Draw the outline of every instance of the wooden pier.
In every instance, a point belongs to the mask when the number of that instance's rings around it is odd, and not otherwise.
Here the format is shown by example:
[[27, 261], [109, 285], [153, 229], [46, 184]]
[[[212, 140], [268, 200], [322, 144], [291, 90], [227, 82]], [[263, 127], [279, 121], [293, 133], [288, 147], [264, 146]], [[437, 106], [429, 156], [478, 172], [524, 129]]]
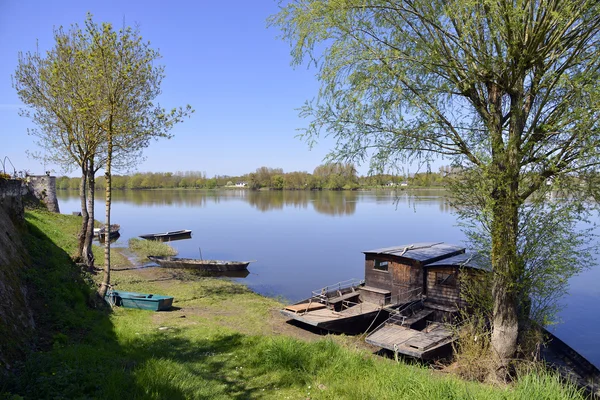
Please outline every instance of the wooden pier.
[[366, 342], [398, 353], [422, 359], [429, 359], [438, 355], [444, 348], [449, 346], [454, 339], [451, 331], [442, 324], [436, 323], [432, 323], [425, 329], [421, 331], [409, 328], [393, 323], [385, 323], [366, 337]]

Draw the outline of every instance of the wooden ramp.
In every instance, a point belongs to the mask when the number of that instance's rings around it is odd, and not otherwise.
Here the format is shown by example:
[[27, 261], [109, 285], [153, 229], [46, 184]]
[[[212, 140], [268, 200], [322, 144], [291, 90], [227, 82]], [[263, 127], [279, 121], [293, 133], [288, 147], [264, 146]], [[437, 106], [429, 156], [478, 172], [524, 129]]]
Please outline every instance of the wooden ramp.
[[420, 331], [412, 329], [391, 323], [386, 323], [366, 337], [366, 342], [389, 350], [414, 357], [427, 359], [433, 351], [452, 342], [453, 340], [452, 333], [440, 324], [431, 324], [426, 330]]

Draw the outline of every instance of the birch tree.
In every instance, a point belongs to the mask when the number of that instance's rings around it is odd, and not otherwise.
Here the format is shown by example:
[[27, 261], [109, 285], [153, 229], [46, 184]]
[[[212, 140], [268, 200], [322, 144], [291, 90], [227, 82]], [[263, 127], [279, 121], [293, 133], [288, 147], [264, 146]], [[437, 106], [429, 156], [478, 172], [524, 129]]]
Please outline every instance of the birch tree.
[[[190, 115], [193, 111], [190, 106], [177, 108], [167, 111], [154, 101], [161, 92], [160, 86], [164, 77], [164, 66], [154, 65], [161, 55], [150, 46], [150, 42], [144, 42], [137, 28], [125, 27], [116, 32], [111, 23], [95, 24], [89, 14], [85, 24], [85, 33], [89, 46], [89, 56], [95, 72], [94, 78], [98, 86], [96, 101], [95, 105], [99, 111], [98, 124], [105, 140], [106, 152], [105, 176], [106, 180], [105, 201], [106, 208], [105, 225], [110, 230], [111, 218], [111, 180], [114, 155], [129, 152], [137, 152], [149, 145], [152, 139], [170, 138], [169, 132], [174, 125]], [[104, 265], [103, 279], [99, 291], [99, 296], [104, 297], [110, 282], [110, 240], [105, 240]]]
[[596, 171], [600, 161], [598, 152], [599, 88], [600, 3], [596, 1], [534, 0], [291, 0], [269, 22], [280, 28], [284, 39], [290, 42], [293, 63], [299, 65], [307, 60], [316, 66], [321, 86], [317, 98], [305, 104], [300, 113], [311, 121], [304, 135], [309, 140], [315, 140], [322, 134], [334, 136], [337, 144], [331, 155], [333, 160], [364, 161], [369, 159], [374, 169], [396, 162], [408, 162], [442, 156], [477, 172], [484, 213], [489, 216], [493, 275], [492, 343], [501, 374], [515, 355], [526, 297], [518, 286], [526, 271], [518, 256], [520, 209], [548, 180], [574, 175], [583, 177]]
[[[129, 167], [141, 159], [141, 152], [154, 139], [170, 137], [169, 130], [193, 111], [190, 106], [167, 111], [154, 101], [161, 92], [160, 87], [164, 74], [164, 67], [153, 64], [160, 59], [160, 54], [143, 41], [138, 30], [126, 26], [116, 32], [110, 23], [96, 24], [89, 13], [83, 29], [75, 23], [67, 33], [61, 28], [54, 31], [55, 46], [44, 55], [39, 52], [20, 54], [18, 67], [13, 82], [20, 98], [29, 107], [21, 111], [22, 115], [31, 118], [38, 127], [29, 131], [39, 139], [38, 143], [48, 152], [46, 157], [68, 169], [76, 164], [82, 171], [80, 194], [83, 220], [79, 251], [90, 268], [95, 263], [91, 245], [93, 239], [95, 174], [101, 169], [105, 169], [106, 185], [106, 227], [110, 230], [111, 182], [112, 169]], [[110, 281], [110, 241], [106, 239], [104, 276], [99, 292], [103, 298]]]

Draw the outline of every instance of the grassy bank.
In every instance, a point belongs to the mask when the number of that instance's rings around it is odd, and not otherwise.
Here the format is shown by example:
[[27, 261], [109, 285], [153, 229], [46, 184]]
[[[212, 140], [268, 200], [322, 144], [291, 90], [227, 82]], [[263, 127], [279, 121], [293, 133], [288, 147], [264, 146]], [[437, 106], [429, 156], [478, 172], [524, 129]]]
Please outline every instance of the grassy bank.
[[284, 322], [277, 312], [281, 305], [277, 301], [254, 294], [245, 287], [225, 280], [197, 277], [190, 273], [154, 268], [133, 268], [124, 256], [114, 263], [113, 282], [118, 289], [174, 295], [174, 310], [159, 313], [117, 308], [111, 310], [91, 308], [89, 298], [91, 291], [90, 280], [71, 263], [68, 256], [75, 250], [78, 217], [35, 212], [27, 215], [31, 236], [29, 246], [38, 264], [29, 275], [47, 303], [47, 344], [27, 358], [15, 377], [0, 387], [4, 392], [28, 398], [116, 398], [124, 396], [133, 399], [460, 399], [575, 399], [584, 397], [560, 384], [556, 378], [545, 374], [528, 376], [512, 387], [496, 387], [463, 381], [451, 375], [440, 373], [426, 367], [405, 364], [375, 356], [362, 349], [358, 338], [340, 336], [316, 337]]

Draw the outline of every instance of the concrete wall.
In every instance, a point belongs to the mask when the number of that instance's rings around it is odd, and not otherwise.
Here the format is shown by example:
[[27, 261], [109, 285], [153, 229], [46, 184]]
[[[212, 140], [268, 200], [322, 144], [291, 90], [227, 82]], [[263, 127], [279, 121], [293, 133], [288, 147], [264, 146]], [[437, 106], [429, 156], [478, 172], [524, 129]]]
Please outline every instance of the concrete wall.
[[56, 192], [56, 177], [44, 175], [38, 176], [27, 176], [27, 183], [29, 188], [35, 197], [41, 200], [46, 206], [50, 212], [60, 213]]

